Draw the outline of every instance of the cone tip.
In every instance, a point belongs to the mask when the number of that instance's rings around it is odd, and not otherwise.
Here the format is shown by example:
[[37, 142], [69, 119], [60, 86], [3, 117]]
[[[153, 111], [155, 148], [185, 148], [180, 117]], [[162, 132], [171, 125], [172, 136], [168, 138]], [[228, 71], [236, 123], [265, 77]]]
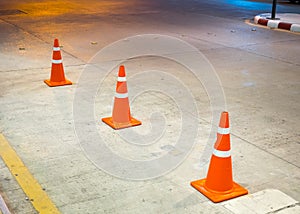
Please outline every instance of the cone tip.
[[57, 38], [55, 38], [54, 41], [54, 47], [59, 47], [59, 42]]
[[229, 128], [229, 116], [228, 112], [224, 111], [221, 113], [220, 124], [219, 122], [219, 127], [224, 128]]
[[229, 114], [227, 111], [223, 111], [222, 114], [223, 116], [224, 114], [227, 118]]
[[125, 68], [124, 65], [122, 65], [119, 67], [119, 71], [118, 76], [121, 77], [125, 77], [126, 76], [125, 72]]

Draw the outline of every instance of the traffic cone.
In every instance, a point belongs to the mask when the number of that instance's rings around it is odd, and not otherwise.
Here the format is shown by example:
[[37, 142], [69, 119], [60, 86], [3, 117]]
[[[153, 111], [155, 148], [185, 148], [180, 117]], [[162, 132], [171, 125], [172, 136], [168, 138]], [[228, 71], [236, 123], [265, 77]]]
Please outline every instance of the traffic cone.
[[116, 92], [114, 99], [114, 104], [112, 113], [112, 117], [102, 118], [102, 121], [113, 128], [114, 129], [119, 129], [126, 128], [128, 127], [141, 125], [141, 122], [132, 117], [131, 116], [129, 104], [127, 85], [126, 80], [125, 68], [122, 64], [119, 68], [118, 79], [117, 81]]
[[50, 79], [44, 81], [48, 86], [52, 87], [56, 86], [71, 85], [72, 83], [72, 82], [66, 79], [64, 74], [64, 70], [63, 66], [61, 53], [59, 45], [58, 39], [55, 39], [54, 42], [53, 52], [52, 59], [52, 63], [51, 74]]
[[191, 182], [191, 185], [207, 197], [212, 201], [216, 203], [233, 198], [244, 195], [248, 193], [248, 191], [237, 183], [233, 182], [232, 173], [232, 164], [230, 150], [230, 142], [229, 121], [228, 112], [222, 112], [217, 135], [217, 139], [214, 146], [214, 150], [210, 162], [207, 178]]

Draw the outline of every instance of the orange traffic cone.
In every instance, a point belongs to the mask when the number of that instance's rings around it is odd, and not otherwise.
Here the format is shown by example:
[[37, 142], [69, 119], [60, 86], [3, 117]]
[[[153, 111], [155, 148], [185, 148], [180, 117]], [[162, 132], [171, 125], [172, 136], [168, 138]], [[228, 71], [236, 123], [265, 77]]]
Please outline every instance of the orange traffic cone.
[[64, 74], [64, 70], [62, 60], [59, 44], [58, 39], [55, 39], [54, 42], [53, 53], [52, 58], [52, 62], [51, 75], [50, 79], [44, 81], [47, 85], [51, 87], [56, 86], [71, 85], [72, 83], [72, 82], [66, 79]]
[[217, 141], [215, 142], [214, 149], [210, 162], [207, 178], [191, 182], [192, 186], [214, 202], [219, 202], [240, 196], [244, 195], [248, 193], [248, 191], [237, 183], [233, 182], [232, 173], [232, 167], [230, 149], [230, 140], [229, 123], [228, 112], [222, 112], [217, 135]]
[[114, 99], [114, 104], [113, 108], [112, 117], [104, 118], [102, 118], [102, 121], [110, 126], [115, 129], [119, 129], [126, 128], [128, 127], [141, 125], [141, 122], [132, 117], [131, 116], [129, 104], [127, 85], [126, 80], [125, 68], [122, 64], [119, 68], [118, 79], [117, 81], [116, 92]]

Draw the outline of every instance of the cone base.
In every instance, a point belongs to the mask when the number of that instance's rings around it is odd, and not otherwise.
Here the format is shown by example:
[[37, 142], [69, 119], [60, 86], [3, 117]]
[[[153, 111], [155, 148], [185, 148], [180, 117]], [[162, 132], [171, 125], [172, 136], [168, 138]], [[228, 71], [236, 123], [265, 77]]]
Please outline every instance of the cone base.
[[119, 123], [113, 122], [112, 117], [108, 117], [106, 118], [102, 118], [102, 121], [114, 129], [121, 129], [130, 127], [135, 126], [141, 125], [142, 123], [138, 120], [132, 117], [130, 118], [130, 122], [128, 123]]
[[63, 81], [59, 82], [55, 82], [48, 80], [44, 80], [45, 83], [50, 87], [61, 86], [68, 85], [72, 85], [72, 82], [68, 80]]
[[223, 192], [209, 191], [205, 186], [206, 179], [203, 179], [199, 180], [191, 182], [191, 186], [192, 186], [208, 198], [215, 203], [221, 202], [227, 200], [238, 197], [244, 195], [248, 194], [248, 191], [237, 183], [233, 182], [233, 187], [232, 191], [228, 192]]

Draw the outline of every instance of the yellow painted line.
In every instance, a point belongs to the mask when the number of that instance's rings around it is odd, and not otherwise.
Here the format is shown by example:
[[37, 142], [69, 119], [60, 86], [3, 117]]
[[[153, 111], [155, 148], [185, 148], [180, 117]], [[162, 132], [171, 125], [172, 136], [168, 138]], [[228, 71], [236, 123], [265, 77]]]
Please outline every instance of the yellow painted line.
[[12, 174], [15, 178], [27, 196], [38, 213], [43, 214], [58, 214], [60, 213], [54, 203], [53, 203], [37, 181], [32, 175], [14, 150], [10, 145], [2, 134], [0, 134], [0, 155]]

